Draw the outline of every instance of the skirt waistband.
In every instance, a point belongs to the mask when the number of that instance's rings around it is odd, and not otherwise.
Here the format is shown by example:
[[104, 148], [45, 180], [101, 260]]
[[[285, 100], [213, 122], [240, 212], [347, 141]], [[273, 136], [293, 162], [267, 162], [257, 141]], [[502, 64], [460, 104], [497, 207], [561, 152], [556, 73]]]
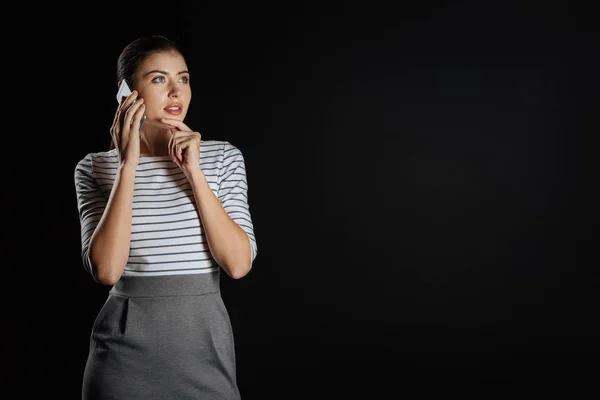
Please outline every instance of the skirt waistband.
[[133, 276], [123, 275], [117, 283], [113, 286], [109, 292], [111, 294], [133, 297], [181, 296], [198, 295], [220, 292], [220, 271], [210, 273], [157, 276]]

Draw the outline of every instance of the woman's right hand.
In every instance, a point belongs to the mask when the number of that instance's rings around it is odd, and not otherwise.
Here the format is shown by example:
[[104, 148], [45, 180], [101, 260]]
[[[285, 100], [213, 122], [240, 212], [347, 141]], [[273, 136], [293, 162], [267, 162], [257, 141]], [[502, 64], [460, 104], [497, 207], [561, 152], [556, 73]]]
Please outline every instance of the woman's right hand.
[[142, 116], [144, 113], [145, 106], [142, 98], [138, 98], [138, 93], [135, 89], [130, 95], [122, 100], [116, 112], [113, 124], [110, 130], [112, 138], [119, 155], [120, 165], [128, 164], [137, 167], [140, 156], [140, 133], [139, 129]]

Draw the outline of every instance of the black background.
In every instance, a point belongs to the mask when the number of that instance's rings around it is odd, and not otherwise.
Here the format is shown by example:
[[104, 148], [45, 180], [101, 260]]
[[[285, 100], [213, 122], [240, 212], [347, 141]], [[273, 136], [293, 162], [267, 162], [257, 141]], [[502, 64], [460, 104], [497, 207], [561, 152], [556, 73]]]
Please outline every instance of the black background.
[[75, 164], [89, 152], [107, 150], [116, 101], [115, 61], [124, 45], [140, 35], [164, 34], [185, 46], [192, 77], [193, 101], [186, 122], [206, 139], [228, 140], [241, 149], [246, 161], [250, 205], [259, 251], [250, 274], [238, 281], [223, 275], [222, 292], [235, 332], [239, 384], [244, 400], [330, 395], [339, 398], [370, 392], [369, 398], [396, 398], [406, 391], [456, 387], [495, 389], [525, 386], [550, 393], [558, 387], [593, 388], [598, 375], [597, 255], [595, 249], [597, 162], [598, 26], [591, 12], [574, 2], [488, 1], [386, 3], [205, 3], [172, 1], [167, 3], [88, 3], [75, 7], [43, 5], [14, 33], [17, 52], [6, 51], [5, 81], [16, 85], [4, 93], [7, 101], [22, 95], [18, 112], [7, 112], [4, 206], [5, 235], [3, 353], [10, 355], [9, 372], [2, 378], [30, 394], [35, 391], [66, 399], [79, 399], [90, 329], [109, 289], [94, 283], [81, 266], [79, 224], [73, 178]]

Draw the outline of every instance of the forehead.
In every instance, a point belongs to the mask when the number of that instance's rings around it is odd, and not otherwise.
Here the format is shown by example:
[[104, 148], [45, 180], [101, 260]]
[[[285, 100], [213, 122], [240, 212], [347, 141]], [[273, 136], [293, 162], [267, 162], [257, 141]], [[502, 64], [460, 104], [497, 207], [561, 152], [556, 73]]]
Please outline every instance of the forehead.
[[170, 73], [177, 73], [184, 70], [187, 70], [187, 66], [185, 60], [182, 55], [174, 51], [169, 51], [167, 52], [156, 52], [151, 54], [145, 58], [139, 67], [139, 72], [144, 73], [153, 70], [161, 70]]

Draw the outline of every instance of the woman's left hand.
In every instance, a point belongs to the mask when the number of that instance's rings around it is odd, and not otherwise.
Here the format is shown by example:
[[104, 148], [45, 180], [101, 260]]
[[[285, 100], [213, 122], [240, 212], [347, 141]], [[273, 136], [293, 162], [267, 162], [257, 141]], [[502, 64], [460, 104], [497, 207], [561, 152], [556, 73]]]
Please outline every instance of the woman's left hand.
[[181, 121], [174, 119], [165, 118], [160, 121], [173, 127], [171, 130], [171, 138], [169, 141], [169, 154], [174, 162], [181, 168], [186, 175], [200, 169], [200, 152], [201, 134], [192, 130], [185, 124]]

